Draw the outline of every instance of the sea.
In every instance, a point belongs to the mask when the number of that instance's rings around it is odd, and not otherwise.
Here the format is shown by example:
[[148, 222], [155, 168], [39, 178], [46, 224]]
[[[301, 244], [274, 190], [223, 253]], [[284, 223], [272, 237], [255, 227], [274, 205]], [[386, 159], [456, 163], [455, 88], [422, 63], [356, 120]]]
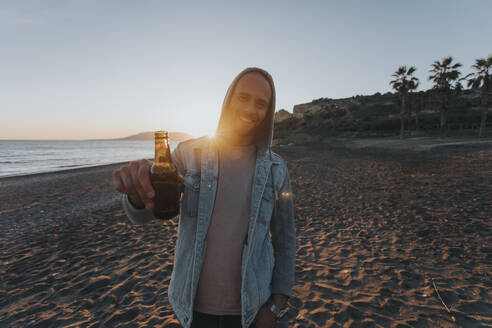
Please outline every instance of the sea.
[[[76, 168], [87, 167], [154, 157], [154, 141], [126, 140], [39, 140], [0, 140], [0, 177], [25, 175], [44, 172], [49, 172]], [[170, 141], [171, 151], [175, 148], [178, 142], [174, 141]]]

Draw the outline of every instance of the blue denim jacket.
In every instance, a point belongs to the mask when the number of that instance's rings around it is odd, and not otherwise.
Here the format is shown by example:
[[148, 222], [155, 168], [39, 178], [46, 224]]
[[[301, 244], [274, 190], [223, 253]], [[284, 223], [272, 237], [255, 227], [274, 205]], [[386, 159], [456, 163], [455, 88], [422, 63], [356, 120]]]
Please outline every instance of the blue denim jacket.
[[[273, 293], [291, 296], [291, 290], [294, 284], [296, 245], [296, 238], [293, 200], [287, 168], [283, 160], [276, 154], [269, 151], [257, 153], [252, 191], [251, 210], [247, 241], [243, 247], [241, 273], [242, 279], [241, 293], [242, 309], [242, 327], [249, 327], [254, 319], [259, 309]], [[168, 293], [170, 303], [179, 320], [185, 328], [190, 328], [192, 319], [194, 299], [207, 245], [206, 237], [213, 209], [217, 187], [218, 169], [218, 154], [216, 146], [212, 138], [204, 137], [180, 143], [173, 153], [173, 159], [184, 178], [184, 188], [174, 262]], [[124, 208], [130, 220], [134, 223], [144, 223], [153, 218], [151, 211], [135, 209], [124, 196], [123, 202]]]

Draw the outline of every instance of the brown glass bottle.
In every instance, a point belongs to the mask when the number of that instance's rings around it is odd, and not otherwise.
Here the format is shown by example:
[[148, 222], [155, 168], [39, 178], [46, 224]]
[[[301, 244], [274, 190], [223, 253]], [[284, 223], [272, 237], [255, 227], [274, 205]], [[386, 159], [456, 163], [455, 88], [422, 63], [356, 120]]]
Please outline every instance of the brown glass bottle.
[[154, 162], [151, 168], [150, 180], [155, 192], [153, 213], [156, 218], [163, 220], [171, 219], [179, 214], [178, 175], [176, 167], [172, 162], [171, 154], [168, 139], [168, 131], [155, 131], [155, 157]]

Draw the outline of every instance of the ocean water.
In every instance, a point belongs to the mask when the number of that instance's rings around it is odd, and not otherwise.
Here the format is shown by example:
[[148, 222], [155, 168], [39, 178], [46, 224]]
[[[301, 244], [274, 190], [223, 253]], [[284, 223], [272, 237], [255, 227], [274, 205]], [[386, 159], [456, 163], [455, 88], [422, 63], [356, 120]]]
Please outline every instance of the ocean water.
[[[55, 171], [74, 168], [108, 164], [144, 158], [154, 158], [154, 141], [102, 140], [66, 141], [68, 140], [0, 140], [0, 177], [31, 174], [35, 173]], [[171, 150], [177, 145], [177, 142], [170, 141]]]

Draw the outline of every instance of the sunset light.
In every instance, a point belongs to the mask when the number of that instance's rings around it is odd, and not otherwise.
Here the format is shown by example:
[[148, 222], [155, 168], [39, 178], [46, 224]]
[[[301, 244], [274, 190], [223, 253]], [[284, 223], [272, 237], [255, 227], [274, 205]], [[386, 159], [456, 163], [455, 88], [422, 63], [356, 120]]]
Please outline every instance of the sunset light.
[[[480, 36], [483, 29], [479, 18], [464, 22], [462, 17], [468, 13], [480, 16], [488, 10], [474, 10], [472, 6], [448, 7], [441, 27], [430, 13], [443, 11], [438, 2], [424, 5], [384, 1], [377, 5], [366, 3], [318, 2], [306, 4], [272, 2], [240, 6], [216, 2], [198, 3], [189, 6], [170, 1], [151, 1], [142, 6], [86, 1], [71, 1], [48, 5], [40, 2], [17, 4], [13, 2], [2, 4], [2, 54], [5, 66], [0, 77], [2, 118], [0, 122], [0, 139], [84, 139], [117, 138], [136, 133], [161, 129], [186, 132], [196, 136], [213, 134], [226, 89], [237, 71], [249, 66], [263, 67], [277, 78], [277, 108], [292, 112], [293, 106], [323, 97], [337, 98], [391, 91], [386, 78], [401, 61], [412, 59], [412, 64], [423, 68], [417, 71], [423, 88], [431, 85], [424, 76], [428, 63], [451, 52], [448, 44], [458, 43], [467, 45], [453, 51], [459, 61], [467, 63], [463, 70], [467, 72], [476, 55], [490, 51]], [[420, 24], [413, 24], [416, 16]], [[398, 25], [399, 29], [386, 28]], [[480, 2], [487, 7], [490, 3]]]
[[491, 0], [263, 1], [87, 0], [0, 1], [0, 327], [332, 328], [338, 327], [492, 327], [492, 93]]

